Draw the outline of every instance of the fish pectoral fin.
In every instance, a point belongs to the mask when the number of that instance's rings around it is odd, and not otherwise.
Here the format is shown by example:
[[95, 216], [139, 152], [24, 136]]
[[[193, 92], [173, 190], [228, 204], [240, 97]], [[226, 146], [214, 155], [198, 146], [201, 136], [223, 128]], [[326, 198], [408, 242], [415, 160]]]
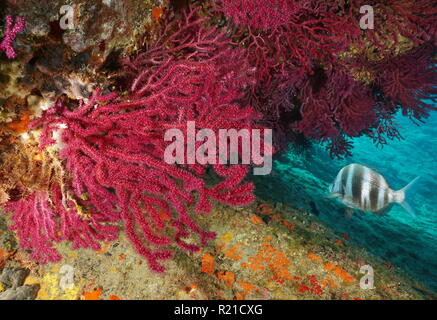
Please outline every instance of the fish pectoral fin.
[[346, 220], [350, 220], [352, 217], [354, 213], [354, 209], [350, 208], [346, 208], [345, 210], [345, 214], [344, 215]]
[[323, 197], [328, 198], [337, 198], [341, 195], [338, 193], [330, 193], [328, 194], [327, 194]]

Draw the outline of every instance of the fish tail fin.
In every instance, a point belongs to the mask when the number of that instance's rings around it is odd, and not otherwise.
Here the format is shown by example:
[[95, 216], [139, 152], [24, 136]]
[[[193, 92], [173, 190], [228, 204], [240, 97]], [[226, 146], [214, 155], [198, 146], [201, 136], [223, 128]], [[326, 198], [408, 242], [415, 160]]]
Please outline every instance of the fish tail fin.
[[330, 194], [326, 194], [322, 197], [330, 199], [332, 198], [336, 198], [339, 197], [339, 194], [337, 193], [328, 193]]
[[402, 201], [398, 201], [399, 204], [409, 213], [414, 217], [416, 217], [415, 209], [411, 206], [408, 201], [408, 199], [409, 201], [414, 193], [416, 185], [417, 186], [416, 182], [418, 181], [420, 177], [417, 177], [413, 180], [406, 186], [397, 192], [398, 194], [402, 194], [403, 196], [401, 197]]

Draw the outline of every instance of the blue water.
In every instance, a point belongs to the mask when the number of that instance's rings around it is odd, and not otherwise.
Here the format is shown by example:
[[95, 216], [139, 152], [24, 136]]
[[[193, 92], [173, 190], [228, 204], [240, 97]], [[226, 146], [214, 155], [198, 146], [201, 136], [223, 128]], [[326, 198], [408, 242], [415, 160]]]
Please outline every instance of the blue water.
[[[265, 200], [286, 202], [295, 207], [310, 210], [309, 202], [313, 200], [320, 214], [318, 218], [337, 232], [348, 234], [353, 242], [399, 268], [437, 292], [437, 158], [437, 111], [422, 126], [417, 126], [407, 118], [398, 115], [398, 122], [402, 128], [404, 140], [392, 142], [382, 148], [378, 148], [365, 136], [354, 141], [353, 156], [344, 160], [333, 160], [321, 146], [315, 146], [303, 155], [290, 151], [274, 162], [273, 175], [255, 178], [257, 196]], [[421, 176], [414, 195], [409, 202], [415, 207], [417, 217], [413, 217], [397, 204], [383, 217], [368, 213], [355, 215], [349, 220], [344, 218], [344, 207], [338, 200], [325, 198], [328, 188], [341, 168], [350, 163], [361, 163], [378, 170], [386, 179], [393, 189], [401, 189], [417, 176]]]

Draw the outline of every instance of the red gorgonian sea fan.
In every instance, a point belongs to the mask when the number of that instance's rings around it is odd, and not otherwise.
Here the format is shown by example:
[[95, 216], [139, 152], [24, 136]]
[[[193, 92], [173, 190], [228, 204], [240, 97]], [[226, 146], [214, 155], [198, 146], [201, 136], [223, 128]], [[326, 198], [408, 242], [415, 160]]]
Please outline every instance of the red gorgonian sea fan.
[[351, 144], [347, 143], [347, 137], [369, 136], [377, 145], [383, 145], [387, 143], [387, 139], [400, 139], [400, 134], [394, 121], [394, 117], [398, 110], [413, 120], [422, 121], [428, 117], [430, 112], [437, 109], [434, 105], [437, 95], [437, 70], [433, 58], [434, 46], [428, 42], [414, 49], [393, 57], [388, 57], [381, 61], [367, 64], [368, 69], [375, 78], [371, 85], [365, 85], [353, 80], [349, 74], [342, 72], [337, 68], [326, 71], [321, 69], [299, 85], [299, 98], [301, 102], [300, 110], [301, 118], [293, 127], [306, 136], [323, 142], [327, 142], [331, 155], [339, 157], [350, 154]]
[[[429, 84], [435, 81], [433, 68], [414, 67], [412, 63], [406, 63], [403, 71], [395, 65], [406, 60], [405, 55], [396, 59], [397, 53], [427, 44], [435, 45], [436, 27], [436, 7], [432, 0], [373, 0], [369, 1], [269, 0], [265, 1], [245, 0], [217, 0], [217, 11], [221, 12], [234, 27], [233, 41], [245, 49], [251, 66], [256, 68], [256, 85], [245, 95], [250, 104], [264, 115], [262, 121], [275, 129], [275, 144], [283, 150], [295, 130], [307, 137], [327, 143], [332, 156], [342, 156], [350, 154], [351, 144], [348, 139], [362, 135], [368, 135], [378, 143], [384, 145], [386, 137], [400, 137], [392, 121], [394, 113], [401, 108], [405, 114], [416, 118], [425, 118], [432, 106], [420, 100], [434, 97]], [[322, 67], [325, 71], [327, 79], [341, 73], [329, 71], [340, 67], [344, 76], [351, 79], [365, 77], [366, 73], [374, 75], [373, 79], [354, 82], [352, 94], [348, 94], [346, 100], [354, 105], [347, 106], [334, 95], [326, 95], [326, 86], [339, 87], [351, 84], [349, 79], [336, 84], [333, 79], [329, 79], [320, 93], [313, 81]], [[365, 5], [372, 6], [375, 16], [375, 30], [360, 30], [360, 20], [363, 16], [359, 9]], [[432, 52], [428, 51], [421, 56], [420, 65], [425, 66], [424, 59], [432, 57]], [[348, 59], [361, 50], [356, 59]], [[397, 76], [406, 78], [401, 81]]]
[[301, 76], [305, 73], [311, 73], [314, 64], [321, 61], [326, 64], [335, 59], [335, 54], [346, 48], [348, 38], [357, 36], [360, 32], [357, 24], [351, 24], [347, 16], [340, 16], [328, 10], [326, 6], [322, 5], [316, 1], [307, 0], [303, 1], [277, 0], [258, 1], [246, 0], [217, 0], [218, 10], [222, 12], [238, 29], [234, 40], [245, 47], [251, 65], [256, 67], [257, 80], [265, 82], [261, 85], [268, 86], [273, 74], [280, 73], [287, 79], [286, 71], [291, 65]]
[[311, 76], [306, 79], [300, 87], [299, 91], [301, 102], [300, 110], [301, 116], [301, 120], [294, 124], [295, 130], [303, 133], [306, 137], [311, 138], [328, 143], [328, 148], [332, 156], [338, 156], [350, 155], [351, 144], [345, 140], [345, 136], [354, 137], [361, 135], [362, 131], [372, 126], [376, 120], [376, 103], [373, 98], [370, 89], [362, 86], [351, 78], [348, 74], [338, 70], [338, 68], [326, 71], [321, 68]]
[[429, 41], [436, 41], [437, 9], [434, 0], [360, 0], [352, 2], [350, 14], [354, 16], [358, 22], [360, 15], [360, 7], [365, 5], [372, 6], [374, 13], [375, 26], [374, 30], [367, 30], [362, 34], [379, 48], [386, 48], [389, 44], [392, 49], [396, 48], [402, 37], [411, 41], [417, 46]]
[[[207, 164], [169, 165], [164, 160], [164, 152], [169, 142], [163, 141], [166, 129], [184, 129], [189, 121], [195, 121], [196, 127], [210, 129], [218, 136], [218, 129], [251, 129], [253, 121], [257, 116], [250, 107], [243, 107], [236, 103], [249, 79], [244, 58], [237, 52], [225, 49], [226, 54], [241, 59], [236, 61], [225, 60], [220, 42], [225, 39], [221, 33], [206, 31], [200, 26], [201, 20], [191, 20], [194, 16], [192, 12], [185, 16], [184, 25], [177, 34], [164, 40], [167, 45], [152, 49], [128, 61], [130, 74], [137, 73], [132, 82], [130, 97], [122, 99], [113, 94], [102, 96], [98, 89], [88, 103], [83, 103], [76, 109], [71, 111], [66, 105], [59, 104], [47, 111], [40, 120], [34, 122], [33, 127], [42, 126], [42, 139], [45, 144], [53, 143], [52, 132], [60, 129], [62, 145], [60, 155], [71, 175], [71, 187], [76, 198], [81, 199], [82, 204], [99, 212], [109, 222], [123, 220], [127, 235], [139, 253], [146, 258], [152, 271], [162, 272], [164, 268], [160, 262], [172, 256], [171, 246], [175, 244], [188, 251], [195, 251], [213, 237], [214, 233], [200, 229], [191, 216], [192, 211], [202, 214], [210, 212], [212, 200], [235, 206], [246, 205], [254, 201], [253, 184], [243, 180], [248, 170], [248, 165], [228, 165], [217, 164], [212, 166], [220, 181], [214, 185], [208, 185], [205, 181]], [[199, 50], [196, 54], [189, 49], [206, 47], [211, 50]], [[183, 62], [176, 59], [175, 52], [184, 55]], [[197, 28], [197, 33], [186, 35], [191, 27]], [[192, 236], [197, 235], [199, 240], [197, 244]]]
[[236, 25], [240, 25], [247, 26], [253, 29], [258, 29], [271, 30], [287, 24], [298, 11], [300, 7], [298, 1], [280, 0], [252, 1], [254, 0], [221, 0], [222, 10], [226, 16], [231, 18]]
[[16, 38], [18, 33], [25, 29], [26, 24], [24, 17], [19, 17], [15, 18], [15, 24], [12, 16], [7, 16], [5, 20], [6, 22], [6, 27], [4, 31], [4, 36], [0, 44], [0, 51], [4, 51], [9, 59], [13, 59], [17, 56], [13, 46], [13, 42]]
[[421, 121], [429, 117], [429, 112], [437, 109], [433, 104], [437, 101], [437, 69], [436, 62], [433, 58], [435, 51], [433, 44], [428, 42], [414, 49], [394, 57], [389, 58], [377, 63], [373, 66], [376, 77], [376, 82], [382, 90], [385, 100], [386, 105], [397, 110], [400, 109], [404, 115], [416, 120]]
[[[246, 93], [245, 100], [263, 115], [262, 124], [271, 126], [274, 131], [274, 143], [278, 150], [285, 150], [288, 142], [296, 136], [296, 132], [293, 128], [293, 123], [300, 118], [298, 99], [300, 87], [303, 83], [314, 71], [320, 65], [328, 67], [336, 63], [337, 54], [346, 49], [351, 39], [356, 38], [360, 33], [359, 24], [351, 20], [351, 16], [344, 14], [340, 15], [327, 4], [317, 1], [306, 0], [302, 1], [278, 0], [259, 1], [237, 0], [216, 0], [218, 10], [233, 24], [235, 31], [233, 41], [239, 44], [244, 50], [251, 66], [255, 68], [256, 83]], [[320, 127], [327, 124], [317, 124], [314, 116], [312, 123]], [[305, 132], [306, 138], [314, 135], [309, 132]]]
[[[171, 258], [171, 250], [161, 248], [174, 243], [189, 251], [196, 251], [200, 246], [184, 241], [190, 232], [200, 235], [200, 245], [204, 245], [214, 234], [200, 229], [189, 215], [189, 206], [193, 205], [197, 213], [208, 213], [211, 208], [211, 199], [232, 205], [246, 205], [254, 200], [252, 184], [242, 182], [249, 168], [242, 166], [215, 165], [214, 170], [224, 180], [212, 187], [205, 185], [205, 166], [197, 164], [178, 167], [166, 164], [163, 159], [166, 143], [163, 138], [166, 129], [184, 127], [188, 121], [196, 121], [197, 126], [211, 129], [218, 134], [218, 128], [250, 128], [254, 115], [250, 108], [243, 109], [232, 103], [235, 93], [226, 91], [216, 78], [214, 67], [202, 64], [185, 62], [168, 62], [156, 75], [155, 79], [138, 88], [138, 92], [144, 89], [145, 95], [129, 101], [115, 101], [95, 108], [95, 100], [72, 112], [65, 109], [46, 114], [41, 122], [51, 131], [56, 123], [66, 126], [61, 135], [64, 145], [61, 155], [73, 177], [72, 183], [76, 197], [85, 195], [89, 199], [85, 203], [100, 210], [109, 218], [118, 217], [124, 221], [127, 234], [139, 253], [147, 259], [151, 268], [156, 271], [164, 271], [158, 260]], [[163, 233], [165, 228], [174, 228], [173, 236]], [[92, 99], [101, 98], [97, 92]], [[154, 251], [149, 245], [159, 248]]]
[[118, 232], [118, 227], [105, 224], [106, 219], [102, 220], [102, 216], [98, 212], [94, 212], [87, 217], [80, 216], [77, 212], [76, 204], [74, 200], [65, 198], [65, 194], [63, 193], [58, 185], [53, 185], [53, 187], [45, 192], [36, 192], [16, 202], [11, 201], [5, 206], [5, 210], [14, 212], [11, 218], [14, 222], [11, 226], [11, 230], [16, 230], [19, 239], [20, 247], [27, 250], [31, 250], [31, 258], [42, 263], [59, 261], [61, 257], [56, 249], [52, 246], [54, 242], [58, 242], [62, 240], [72, 241], [74, 248], [91, 248], [95, 250], [99, 250], [100, 246], [98, 241], [107, 240], [114, 240]]
[[251, 67], [243, 49], [233, 47], [231, 41], [227, 36], [225, 31], [215, 27], [206, 28], [203, 24], [208, 21], [208, 17], [198, 17], [198, 9], [190, 9], [185, 12], [178, 19], [174, 19], [173, 13], [169, 12], [164, 19], [164, 28], [156, 40], [148, 44], [134, 56], [130, 56], [123, 60], [124, 70], [128, 79], [134, 81], [132, 90], [137, 97], [145, 92], [135, 92], [138, 84], [151, 78], [154, 72], [160, 68], [168, 61], [194, 61], [213, 64], [222, 84], [228, 88], [242, 95], [242, 89], [255, 84], [254, 74], [255, 68]]

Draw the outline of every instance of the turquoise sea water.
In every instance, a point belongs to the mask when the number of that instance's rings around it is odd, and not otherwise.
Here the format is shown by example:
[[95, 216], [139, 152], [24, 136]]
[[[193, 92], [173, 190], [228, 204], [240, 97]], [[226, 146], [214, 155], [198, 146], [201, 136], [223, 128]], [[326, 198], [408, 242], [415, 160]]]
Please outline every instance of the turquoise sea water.
[[[315, 146], [304, 154], [296, 154], [292, 150], [275, 161], [272, 176], [255, 177], [257, 195], [262, 199], [289, 203], [293, 206], [317, 213], [319, 218], [337, 232], [348, 234], [352, 242], [364, 248], [406, 272], [426, 285], [435, 292], [437, 291], [437, 111], [420, 127], [400, 115], [398, 120], [404, 140], [391, 142], [383, 148], [378, 148], [366, 137], [354, 140], [353, 156], [344, 160], [333, 160], [323, 148]], [[397, 204], [384, 216], [377, 216], [370, 213], [356, 214], [349, 220], [344, 218], [344, 207], [338, 200], [325, 198], [328, 188], [341, 168], [350, 163], [361, 163], [378, 170], [386, 179], [393, 189], [400, 189], [417, 176], [421, 176], [413, 197], [409, 202], [415, 207], [417, 217], [413, 217]], [[311, 210], [310, 201], [315, 203], [317, 211]]]

